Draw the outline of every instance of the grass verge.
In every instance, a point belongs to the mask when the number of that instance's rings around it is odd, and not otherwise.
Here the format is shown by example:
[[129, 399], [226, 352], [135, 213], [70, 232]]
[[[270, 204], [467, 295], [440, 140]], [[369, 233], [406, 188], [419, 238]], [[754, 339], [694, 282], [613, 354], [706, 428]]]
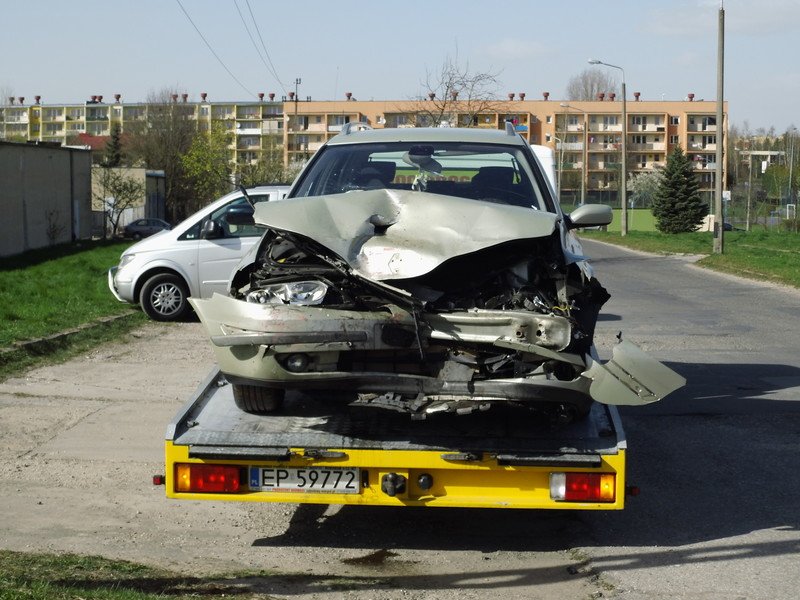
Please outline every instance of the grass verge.
[[118, 264], [121, 253], [131, 242], [84, 242], [57, 246], [3, 259], [0, 263], [0, 348], [9, 346], [18, 341], [42, 337], [73, 328], [98, 318], [130, 312], [131, 307], [116, 300], [108, 289], [106, 274], [109, 268]]
[[580, 234], [582, 238], [602, 241], [642, 251], [667, 254], [706, 254], [697, 264], [712, 269], [762, 281], [770, 281], [800, 288], [800, 235], [788, 232], [736, 231], [724, 233], [724, 254], [712, 254], [713, 238], [710, 232], [675, 234], [665, 234], [658, 232], [630, 232], [625, 238], [614, 232], [587, 231]]
[[0, 261], [0, 381], [24, 369], [41, 364], [64, 361], [101, 343], [119, 338], [124, 333], [146, 321], [146, 317], [137, 309], [117, 301], [107, 288], [107, 269], [118, 263], [120, 254], [131, 243], [110, 241], [83, 242], [32, 251]]
[[277, 587], [292, 588], [305, 593], [329, 593], [338, 591], [371, 590], [379, 597], [381, 589], [393, 589], [393, 583], [390, 579], [371, 577], [355, 577], [301, 574], [278, 574], [265, 571], [203, 577], [190, 577], [130, 562], [70, 554], [55, 555], [6, 551], [0, 550], [0, 600], [153, 600], [167, 598], [179, 600], [194, 598], [228, 598], [276, 600], [268, 593]]

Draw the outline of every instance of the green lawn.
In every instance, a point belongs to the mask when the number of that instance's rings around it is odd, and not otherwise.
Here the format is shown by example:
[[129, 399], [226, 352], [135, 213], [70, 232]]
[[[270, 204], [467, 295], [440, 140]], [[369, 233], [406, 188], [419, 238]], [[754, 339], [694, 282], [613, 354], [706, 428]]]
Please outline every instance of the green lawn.
[[713, 254], [713, 238], [710, 232], [675, 234], [663, 234], [659, 232], [630, 231], [624, 238], [617, 232], [605, 232], [587, 231], [579, 234], [586, 239], [594, 239], [648, 252], [661, 253], [705, 254], [698, 264], [713, 269], [759, 280], [765, 280], [800, 287], [800, 234], [787, 232], [769, 232], [760, 230], [748, 232], [742, 231], [725, 232], [723, 240], [724, 252], [720, 254]]
[[129, 246], [130, 242], [84, 242], [50, 248], [3, 259], [0, 263], [0, 347], [6, 347], [15, 342], [57, 333], [91, 321], [97, 318], [131, 311], [131, 307], [116, 300], [107, 288], [106, 270], [118, 263], [121, 252]]
[[[0, 380], [36, 365], [62, 361], [104, 342], [119, 338], [135, 326], [146, 321], [144, 314], [136, 308], [117, 301], [107, 287], [107, 270], [118, 263], [120, 254], [131, 243], [111, 242], [83, 242], [35, 251], [0, 260], [0, 365]], [[72, 334], [9, 350], [14, 343], [50, 336], [80, 327], [87, 326]], [[102, 317], [124, 316], [108, 322], [97, 321]]]

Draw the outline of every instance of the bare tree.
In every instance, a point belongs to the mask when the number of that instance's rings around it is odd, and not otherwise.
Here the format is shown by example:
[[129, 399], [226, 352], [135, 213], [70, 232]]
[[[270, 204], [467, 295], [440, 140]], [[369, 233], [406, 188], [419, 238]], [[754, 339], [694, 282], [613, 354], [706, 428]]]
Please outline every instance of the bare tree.
[[437, 72], [428, 71], [422, 85], [426, 91], [424, 96], [415, 98], [424, 102], [416, 117], [416, 126], [432, 126], [449, 125], [465, 127], [472, 127], [478, 125], [478, 117], [483, 113], [494, 113], [498, 104], [497, 91], [499, 86], [498, 73], [488, 72], [471, 72], [468, 63], [460, 64], [457, 55], [455, 59], [448, 56]]
[[9, 103], [9, 98], [14, 96], [14, 90], [12, 86], [5, 82], [0, 85], [0, 105], [5, 105]]
[[93, 169], [93, 177], [97, 177], [97, 184], [93, 186], [95, 199], [102, 204], [112, 235], [116, 233], [123, 213], [126, 209], [136, 205], [143, 201], [145, 196], [145, 186], [143, 182], [126, 174], [124, 169], [105, 167], [98, 167]]
[[598, 93], [618, 93], [618, 86], [616, 78], [609, 74], [608, 69], [592, 68], [587, 68], [577, 75], [572, 77], [568, 82], [565, 95], [568, 100], [577, 101], [587, 101], [596, 99]]
[[295, 178], [304, 164], [295, 162], [287, 166], [283, 162], [282, 146], [276, 144], [274, 139], [269, 137], [269, 147], [262, 150], [261, 156], [256, 163], [240, 164], [238, 169], [239, 183], [247, 187], [263, 184], [290, 184]]
[[169, 220], [176, 222], [186, 217], [194, 208], [191, 186], [185, 172], [182, 157], [190, 148], [194, 139], [198, 133], [196, 123], [193, 117], [193, 106], [177, 102], [178, 94], [169, 88], [148, 95], [146, 102], [146, 117], [129, 128], [130, 156], [150, 169], [164, 170], [166, 183], [165, 200]]

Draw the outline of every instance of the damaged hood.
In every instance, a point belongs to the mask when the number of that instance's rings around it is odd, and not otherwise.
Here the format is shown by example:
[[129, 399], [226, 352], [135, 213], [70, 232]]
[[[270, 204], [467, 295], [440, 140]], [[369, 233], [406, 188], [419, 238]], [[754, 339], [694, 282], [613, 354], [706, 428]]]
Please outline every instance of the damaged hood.
[[256, 222], [272, 229], [299, 234], [315, 240], [345, 260], [355, 271], [368, 278], [384, 280], [412, 278], [426, 274], [449, 259], [515, 240], [539, 238], [551, 235], [556, 227], [558, 215], [533, 209], [415, 191], [382, 189], [351, 192], [337, 195], [294, 198], [276, 202], [263, 202], [256, 205], [254, 217]]

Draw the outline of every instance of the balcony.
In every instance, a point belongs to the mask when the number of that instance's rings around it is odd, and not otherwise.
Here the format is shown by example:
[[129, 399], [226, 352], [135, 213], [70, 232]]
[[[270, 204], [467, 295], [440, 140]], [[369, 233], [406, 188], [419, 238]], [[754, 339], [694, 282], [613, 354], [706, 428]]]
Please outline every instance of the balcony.
[[665, 131], [665, 127], [662, 125], [647, 123], [649, 124], [631, 124], [628, 128], [628, 132], [644, 132], [661, 133]]
[[558, 150], [563, 151], [582, 151], [584, 146], [583, 142], [557, 142], [556, 146]]
[[621, 168], [621, 162], [599, 161], [598, 162], [589, 164], [589, 170], [617, 170]]
[[612, 124], [597, 123], [589, 125], [589, 132], [622, 132], [622, 124]]
[[238, 135], [260, 135], [262, 131], [260, 127], [248, 127], [246, 128], [237, 128], [235, 133]]
[[315, 132], [319, 133], [327, 131], [327, 126], [323, 123], [312, 123], [307, 126], [307, 131], [311, 132]]
[[666, 151], [666, 143], [660, 142], [658, 143], [630, 143], [626, 146], [628, 151]]
[[716, 132], [717, 128], [716, 124], [705, 124], [699, 123], [701, 124], [691, 124], [687, 126], [687, 131], [692, 132]]
[[309, 142], [307, 143], [301, 143], [293, 144], [291, 143], [287, 145], [287, 150], [291, 152], [307, 152], [311, 153], [315, 152], [321, 148], [324, 142]]

